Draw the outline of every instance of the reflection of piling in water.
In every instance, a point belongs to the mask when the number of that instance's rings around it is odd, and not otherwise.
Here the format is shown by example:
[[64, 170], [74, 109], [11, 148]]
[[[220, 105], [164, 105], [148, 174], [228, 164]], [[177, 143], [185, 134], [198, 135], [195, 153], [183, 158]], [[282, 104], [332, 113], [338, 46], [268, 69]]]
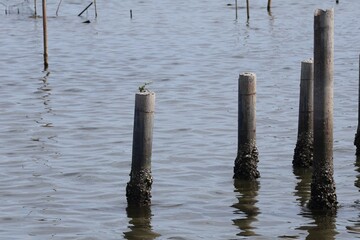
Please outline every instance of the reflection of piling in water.
[[152, 215], [150, 206], [140, 206], [142, 207], [134, 206], [129, 206], [126, 208], [127, 216], [130, 219], [128, 228], [131, 230], [127, 232], [124, 232], [124, 235], [125, 239], [133, 240], [134, 239], [155, 239], [161, 235], [157, 233], [152, 231], [151, 221]]
[[306, 240], [317, 240], [321, 239], [332, 240], [336, 239], [336, 235], [339, 233], [336, 230], [336, 214], [332, 215], [330, 215], [322, 213], [312, 213], [312, 216], [311, 216], [314, 221], [315, 225], [315, 227], [313, 223], [312, 225], [307, 227], [308, 233], [308, 237], [307, 235]]
[[[357, 220], [351, 221], [352, 226], [346, 226], [346, 228], [348, 232], [358, 234], [360, 231], [360, 215], [359, 214]], [[356, 160], [354, 166], [355, 164], [356, 169], [355, 169], [357, 173], [356, 178], [354, 184], [358, 189], [359, 192], [360, 190], [360, 157], [358, 156], [356, 156]], [[355, 200], [357, 201], [354, 201], [354, 205], [358, 211], [359, 207], [360, 209], [360, 202], [359, 200]]]
[[359, 58], [359, 79], [358, 96], [358, 122], [357, 131], [355, 135], [354, 145], [356, 146], [356, 156], [360, 156], [360, 55]]
[[337, 197], [335, 191], [335, 183], [333, 177], [333, 64], [333, 54], [334, 46], [333, 37], [334, 29], [333, 25], [334, 21], [334, 14], [332, 9], [327, 11], [319, 10], [315, 10], [314, 25], [314, 113], [314, 157], [313, 166], [314, 168], [311, 187], [311, 198], [309, 203], [309, 207], [314, 210], [335, 210], [337, 207]]
[[255, 115], [256, 109], [256, 75], [253, 73], [244, 73], [239, 75], [238, 117], [238, 147], [237, 156], [235, 160], [234, 174], [234, 178], [239, 179], [253, 180], [259, 177], [260, 175], [257, 169], [258, 157], [258, 151], [256, 145], [256, 119]]
[[235, 191], [241, 194], [237, 197], [239, 201], [231, 206], [236, 208], [235, 214], [245, 216], [241, 218], [237, 218], [233, 220], [234, 224], [239, 227], [243, 231], [236, 235], [243, 236], [256, 236], [256, 234], [252, 229], [256, 229], [250, 225], [257, 220], [257, 216], [259, 213], [259, 208], [256, 206], [259, 187], [258, 181], [254, 181], [238, 180], [235, 179], [234, 183]]
[[311, 185], [312, 169], [310, 168], [294, 168], [293, 172], [296, 177], [298, 181], [295, 187], [295, 190], [294, 195], [299, 198], [296, 199], [300, 202], [300, 206], [305, 207], [307, 202], [310, 198]]
[[359, 174], [356, 177], [356, 179], [354, 184], [358, 189], [359, 187], [359, 192], [360, 190], [360, 157], [358, 156], [357, 155], [355, 164], [356, 170]]
[[132, 164], [130, 176], [130, 180], [127, 185], [126, 192], [127, 199], [129, 204], [142, 206], [143, 205], [149, 205], [151, 202], [151, 188], [152, 184], [151, 167], [152, 144], [153, 130], [153, 123], [155, 103], [155, 93], [147, 91], [136, 93], [135, 105], [133, 137], [132, 160]]
[[306, 168], [312, 166], [313, 156], [313, 63], [312, 59], [301, 62], [301, 70], [300, 93], [299, 109], [298, 126], [298, 130], [297, 141], [296, 146], [294, 152], [293, 163], [292, 161], [294, 167], [304, 167]]
[[[335, 224], [336, 216], [336, 212], [332, 212], [329, 215], [328, 212], [316, 211], [310, 211], [306, 208], [302, 208], [300, 215], [306, 218], [310, 218], [312, 221], [296, 229], [300, 230], [304, 230], [308, 232], [308, 234], [305, 239], [308, 240], [315, 240], [324, 239], [329, 240], [336, 239], [336, 235], [339, 233], [336, 230], [336, 222]], [[300, 197], [296, 200], [300, 201], [300, 206], [305, 207], [306, 203], [310, 197], [310, 189], [312, 170], [311, 168], [295, 168], [294, 173], [300, 180], [295, 188], [295, 196]]]

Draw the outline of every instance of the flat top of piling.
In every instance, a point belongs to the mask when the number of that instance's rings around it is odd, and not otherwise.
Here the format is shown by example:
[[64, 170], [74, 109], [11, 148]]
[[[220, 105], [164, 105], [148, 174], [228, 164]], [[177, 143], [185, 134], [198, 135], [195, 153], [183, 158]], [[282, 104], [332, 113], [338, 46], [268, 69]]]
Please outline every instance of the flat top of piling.
[[248, 76], [256, 76], [256, 74], [251, 72], [244, 72], [239, 75]]
[[138, 95], [153, 95], [156, 93], [148, 90], [145, 91], [135, 93]]
[[313, 63], [313, 58], [310, 58], [308, 59], [301, 61], [304, 63]]
[[322, 13], [329, 14], [333, 13], [334, 11], [334, 9], [332, 8], [330, 9], [325, 9], [327, 10], [320, 9], [316, 9], [314, 15], [317, 16], [321, 15]]

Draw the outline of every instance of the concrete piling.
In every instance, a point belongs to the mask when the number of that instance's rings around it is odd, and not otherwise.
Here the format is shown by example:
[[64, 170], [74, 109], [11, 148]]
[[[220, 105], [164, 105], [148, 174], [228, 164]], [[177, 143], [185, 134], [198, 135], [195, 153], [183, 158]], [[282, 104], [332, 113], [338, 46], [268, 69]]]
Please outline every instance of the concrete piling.
[[256, 145], [256, 75], [253, 73], [244, 73], [239, 75], [238, 110], [238, 145], [237, 156], [235, 160], [234, 175], [233, 177], [236, 179], [253, 180], [261, 176], [257, 169], [258, 157], [258, 151]]
[[300, 90], [299, 107], [298, 128], [297, 141], [296, 146], [294, 150], [293, 165], [295, 167], [302, 167], [307, 168], [312, 166], [313, 158], [313, 73], [313, 60], [309, 59], [301, 62]]
[[127, 185], [126, 192], [127, 200], [129, 205], [145, 206], [151, 204], [151, 190], [153, 179], [152, 180], [151, 169], [152, 143], [155, 102], [155, 93], [148, 91], [136, 93], [135, 100], [134, 122], [132, 156], [132, 163], [130, 176], [130, 180]]
[[311, 187], [311, 198], [309, 202], [309, 208], [313, 210], [336, 210], [337, 206], [337, 197], [335, 191], [335, 183], [333, 177], [333, 79], [334, 57], [334, 9], [328, 10], [316, 10], [314, 18], [314, 149], [313, 172]]

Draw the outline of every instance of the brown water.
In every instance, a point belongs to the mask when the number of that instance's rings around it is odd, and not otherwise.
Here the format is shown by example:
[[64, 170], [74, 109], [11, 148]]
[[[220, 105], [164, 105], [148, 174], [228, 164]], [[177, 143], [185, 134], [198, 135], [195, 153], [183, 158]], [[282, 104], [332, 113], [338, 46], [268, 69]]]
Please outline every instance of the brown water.
[[[0, 121], [0, 197], [0, 239], [214, 239], [359, 239], [360, 228], [359, 165], [356, 161], [353, 142], [357, 124], [358, 63], [360, 30], [357, 19], [360, 7], [360, 1], [342, 1], [337, 6], [333, 0], [273, 1], [272, 16], [266, 13], [266, 1], [251, 1], [250, 21], [246, 23], [244, 3], [239, 1], [239, 19], [235, 21], [235, 10], [232, 1], [151, 0], [147, 1], [97, 1], [98, 16], [95, 20], [93, 6], [81, 17], [76, 16], [90, 3], [82, 0], [64, 0], [57, 18], [55, 14], [58, 1], [48, 1], [49, 77], [42, 70], [42, 19], [30, 19], [23, 8], [20, 15], [1, 12], [0, 35], [0, 106], [2, 110]], [[310, 171], [294, 172], [292, 166], [293, 151], [296, 144], [300, 62], [312, 56], [313, 28], [313, 16], [316, 8], [335, 8], [334, 175], [340, 208], [334, 217], [313, 216], [305, 207], [309, 197]], [[144, 209], [128, 209], [124, 190], [130, 174], [134, 95], [140, 85], [149, 81], [153, 83], [148, 87], [157, 94], [153, 149], [153, 191], [152, 206]], [[257, 144], [260, 154], [258, 167], [262, 177], [255, 183], [234, 182], [232, 178], [237, 142], [237, 74], [250, 70], [257, 74]], [[11, 1], [1, 1], [10, 6]], [[130, 8], [134, 18], [130, 20]]]

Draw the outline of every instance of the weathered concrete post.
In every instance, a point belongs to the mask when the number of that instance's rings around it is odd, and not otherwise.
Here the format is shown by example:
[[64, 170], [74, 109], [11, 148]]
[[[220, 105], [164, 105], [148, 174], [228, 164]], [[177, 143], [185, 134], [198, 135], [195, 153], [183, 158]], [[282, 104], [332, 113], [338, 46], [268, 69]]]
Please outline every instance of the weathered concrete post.
[[257, 169], [258, 157], [258, 151], [256, 145], [256, 75], [253, 73], [244, 73], [239, 75], [238, 110], [238, 145], [237, 156], [235, 160], [234, 174], [233, 178], [238, 179], [253, 180], [259, 177], [260, 175]]
[[319, 9], [315, 11], [314, 24], [314, 151], [313, 172], [311, 188], [311, 198], [309, 202], [309, 207], [313, 210], [321, 210], [332, 211], [337, 209], [337, 198], [335, 190], [335, 183], [333, 177], [333, 82], [334, 48], [334, 9], [324, 11]]
[[313, 60], [309, 59], [301, 62], [301, 71], [299, 109], [298, 124], [298, 130], [297, 141], [296, 146], [294, 152], [293, 163], [292, 161], [294, 167], [302, 167], [307, 168], [311, 166], [313, 161], [313, 94]]
[[134, 123], [133, 134], [132, 163], [130, 176], [130, 180], [127, 185], [126, 193], [128, 204], [132, 205], [145, 206], [151, 204], [151, 188], [153, 180], [151, 174], [151, 163], [152, 147], [153, 129], [155, 102], [155, 93], [147, 91], [136, 93], [135, 100]]
[[359, 58], [359, 79], [358, 96], [358, 122], [357, 131], [355, 135], [354, 145], [356, 146], [356, 156], [360, 156], [360, 55]]

